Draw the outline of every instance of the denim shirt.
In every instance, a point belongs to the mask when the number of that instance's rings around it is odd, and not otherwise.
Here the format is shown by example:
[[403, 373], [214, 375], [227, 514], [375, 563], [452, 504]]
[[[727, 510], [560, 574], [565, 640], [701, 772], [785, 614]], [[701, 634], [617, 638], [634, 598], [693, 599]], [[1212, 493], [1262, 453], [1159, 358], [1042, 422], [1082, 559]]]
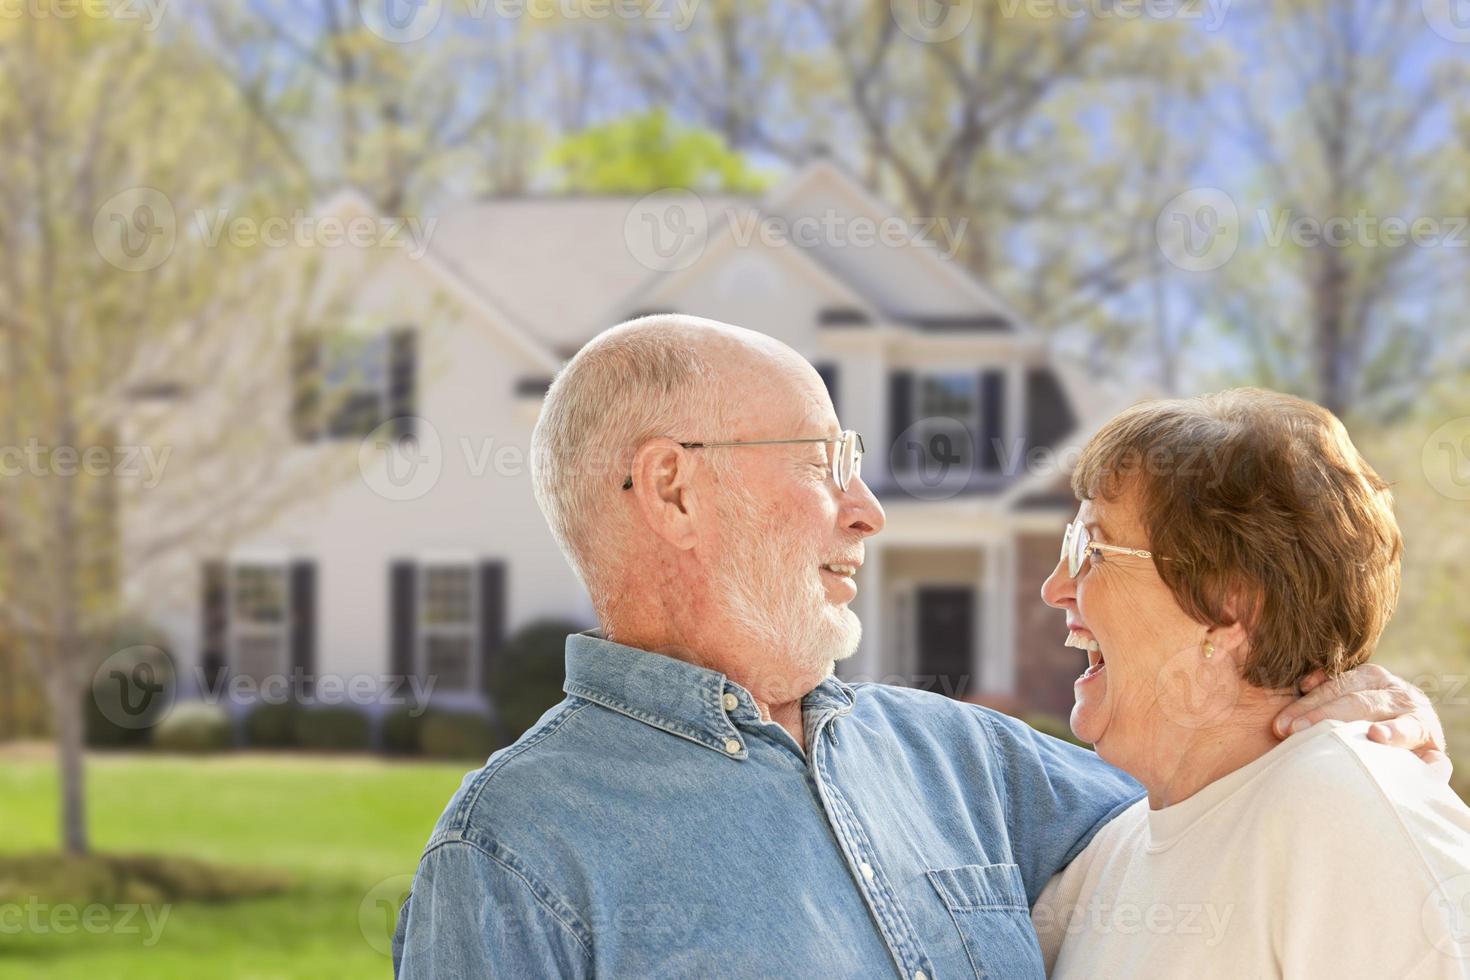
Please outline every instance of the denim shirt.
[[392, 943], [399, 979], [612, 977], [641, 978], [899, 977], [917, 979], [1043, 977], [1042, 961], [1028, 911], [1046, 883], [1084, 847], [1099, 827], [1142, 795], [1140, 786], [1093, 755], [988, 709], [916, 690], [828, 678], [802, 699], [806, 752], [779, 724], [763, 721], [749, 692], [720, 673], [583, 634], [567, 638], [565, 700], [465, 779], [432, 832]]

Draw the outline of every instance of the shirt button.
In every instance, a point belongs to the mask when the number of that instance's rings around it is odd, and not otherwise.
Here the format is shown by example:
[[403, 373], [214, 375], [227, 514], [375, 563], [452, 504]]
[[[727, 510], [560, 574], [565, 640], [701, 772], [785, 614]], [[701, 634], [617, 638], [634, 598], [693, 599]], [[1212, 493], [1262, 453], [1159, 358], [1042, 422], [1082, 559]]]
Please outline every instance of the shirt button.
[[727, 753], [733, 755], [738, 754], [741, 750], [741, 743], [735, 739], [728, 739], [725, 744], [725, 749]]
[[928, 980], [927, 975], [924, 971], [920, 970], [915, 972], [913, 980]]
[[870, 864], [866, 862], [862, 862], [859, 867], [862, 875], [868, 881], [872, 881], [875, 876], [874, 870]]
[[738, 699], [733, 693], [725, 693], [723, 697], [723, 704], [724, 708], [727, 712], [734, 711], [739, 705]]

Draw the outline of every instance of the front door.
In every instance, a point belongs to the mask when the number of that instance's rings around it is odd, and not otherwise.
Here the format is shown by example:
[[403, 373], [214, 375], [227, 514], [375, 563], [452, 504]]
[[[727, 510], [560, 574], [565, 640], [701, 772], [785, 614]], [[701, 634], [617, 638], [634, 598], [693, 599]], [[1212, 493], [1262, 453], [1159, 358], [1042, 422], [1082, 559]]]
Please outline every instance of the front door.
[[979, 678], [974, 676], [975, 590], [967, 586], [920, 586], [917, 591], [917, 628], [918, 666], [913, 685], [957, 698], [980, 689]]

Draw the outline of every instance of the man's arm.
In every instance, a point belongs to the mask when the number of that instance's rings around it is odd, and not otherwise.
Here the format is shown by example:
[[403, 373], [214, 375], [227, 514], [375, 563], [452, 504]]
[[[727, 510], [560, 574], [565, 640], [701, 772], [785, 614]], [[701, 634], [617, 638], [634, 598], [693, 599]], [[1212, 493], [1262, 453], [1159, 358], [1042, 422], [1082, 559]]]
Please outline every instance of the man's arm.
[[394, 969], [397, 980], [446, 980], [471, 977], [586, 977], [592, 974], [588, 949], [577, 933], [578, 926], [572, 913], [514, 865], [465, 840], [451, 840], [429, 849], [420, 863], [409, 899], [401, 912], [393, 944]]
[[1143, 787], [1125, 773], [1104, 762], [1094, 752], [1044, 734], [1009, 716], [981, 709], [988, 724], [995, 761], [1002, 776], [1007, 827], [1013, 856], [1026, 886], [1028, 904], [1034, 904], [1046, 883], [1081, 851], [1103, 825], [1144, 795]]
[[1273, 732], [1280, 738], [1324, 719], [1377, 722], [1368, 729], [1370, 740], [1414, 751], [1445, 783], [1449, 780], [1451, 769], [1443, 728], [1429, 698], [1423, 691], [1378, 665], [1369, 662], [1329, 680], [1320, 671], [1308, 676], [1300, 683], [1305, 695], [1283, 709], [1273, 723]]

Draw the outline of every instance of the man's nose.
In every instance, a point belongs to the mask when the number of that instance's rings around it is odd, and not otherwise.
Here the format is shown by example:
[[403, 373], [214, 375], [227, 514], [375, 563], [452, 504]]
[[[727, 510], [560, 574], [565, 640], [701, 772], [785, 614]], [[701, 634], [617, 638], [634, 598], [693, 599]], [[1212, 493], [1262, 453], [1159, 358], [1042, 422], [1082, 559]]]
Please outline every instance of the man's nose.
[[840, 494], [842, 505], [841, 519], [843, 526], [857, 532], [864, 537], [873, 535], [882, 530], [887, 522], [883, 508], [870, 489], [860, 476], [855, 476], [849, 484], [848, 489]]

